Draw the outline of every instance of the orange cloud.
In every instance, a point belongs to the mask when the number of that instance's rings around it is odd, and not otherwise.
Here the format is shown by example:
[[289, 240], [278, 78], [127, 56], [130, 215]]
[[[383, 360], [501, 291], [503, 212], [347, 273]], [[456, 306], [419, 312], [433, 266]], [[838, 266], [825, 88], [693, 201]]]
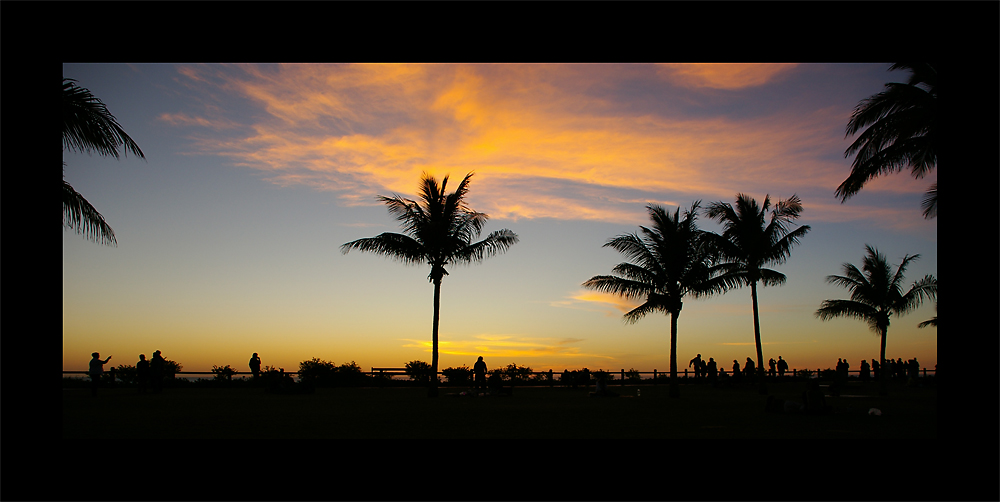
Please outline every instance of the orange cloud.
[[[219, 85], [255, 102], [266, 112], [244, 138], [217, 140], [201, 137], [196, 148], [231, 158], [235, 164], [257, 169], [278, 185], [302, 184], [337, 193], [345, 204], [375, 204], [374, 195], [411, 194], [422, 171], [459, 177], [476, 170], [477, 176], [470, 197], [473, 207], [499, 219], [551, 218], [625, 222], [643, 221], [643, 205], [666, 194], [708, 200], [730, 200], [739, 192], [786, 197], [796, 192], [810, 205], [806, 192], [830, 194], [849, 172], [848, 163], [828, 153], [841, 154], [847, 143], [843, 138], [844, 110], [823, 110], [753, 119], [711, 118], [672, 118], [624, 113], [606, 99], [579, 91], [581, 75], [596, 75], [615, 86], [613, 69], [603, 65], [298, 65], [234, 66], [223, 71], [211, 66], [185, 67], [181, 74], [199, 83], [224, 79]], [[679, 80], [717, 88], [735, 88], [768, 83], [791, 71], [795, 65], [662, 65], [661, 71]], [[163, 119], [176, 125], [216, 123], [212, 119], [168, 113]]]

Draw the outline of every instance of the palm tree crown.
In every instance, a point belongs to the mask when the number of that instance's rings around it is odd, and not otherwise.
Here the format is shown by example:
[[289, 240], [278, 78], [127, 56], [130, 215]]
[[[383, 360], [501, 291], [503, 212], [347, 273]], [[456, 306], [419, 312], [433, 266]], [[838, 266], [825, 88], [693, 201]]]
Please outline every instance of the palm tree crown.
[[[837, 188], [836, 194], [843, 202], [860, 191], [866, 182], [881, 175], [897, 172], [908, 166], [915, 178], [922, 178], [936, 167], [937, 153], [937, 116], [936, 69], [933, 65], [925, 63], [894, 63], [888, 70], [906, 69], [912, 71], [907, 83], [887, 83], [884, 91], [865, 99], [856, 106], [845, 132], [850, 136], [867, 127], [845, 152], [845, 157], [856, 154], [849, 177]], [[935, 182], [928, 190], [922, 205], [925, 218], [936, 217], [937, 201], [937, 188]]]
[[[757, 300], [757, 283], [767, 286], [780, 285], [786, 281], [785, 274], [764, 267], [773, 264], [781, 264], [788, 258], [791, 250], [810, 229], [807, 224], [791, 231], [790, 226], [802, 211], [801, 201], [796, 195], [784, 200], [779, 200], [771, 209], [771, 200], [768, 194], [760, 206], [754, 198], [738, 193], [735, 206], [720, 201], [708, 205], [705, 215], [723, 224], [724, 231], [721, 235], [715, 234], [708, 235], [716, 259], [722, 262], [717, 265], [720, 274], [718, 278], [727, 289], [749, 285], [751, 289], [758, 372], [762, 372], [764, 367], [760, 336], [759, 315]], [[770, 221], [766, 220], [770, 210]]]
[[584, 287], [632, 299], [644, 297], [644, 303], [623, 315], [626, 321], [632, 323], [652, 312], [658, 311], [671, 315], [671, 340], [670, 355], [671, 385], [670, 396], [677, 397], [676, 358], [677, 318], [682, 308], [682, 298], [689, 294], [695, 298], [721, 292], [723, 285], [712, 278], [713, 272], [704, 232], [698, 229], [695, 221], [700, 202], [695, 202], [681, 220], [679, 207], [672, 216], [658, 205], [647, 205], [652, 227], [639, 226], [643, 236], [633, 233], [612, 238], [604, 246], [617, 250], [631, 260], [613, 267], [613, 272], [617, 274], [596, 276], [583, 283]]
[[[518, 242], [517, 235], [506, 229], [491, 232], [485, 239], [473, 243], [480, 235], [489, 215], [471, 210], [464, 201], [473, 173], [469, 173], [460, 183], [454, 193], [445, 194], [449, 177], [445, 176], [440, 184], [429, 173], [424, 173], [420, 179], [419, 202], [397, 196], [392, 197], [378, 196], [378, 200], [386, 204], [390, 213], [399, 221], [404, 233], [384, 233], [374, 237], [355, 240], [341, 246], [341, 251], [346, 254], [353, 249], [385, 256], [409, 264], [428, 264], [432, 268], [428, 277], [435, 287], [433, 331], [432, 368], [436, 375], [438, 364], [438, 328], [440, 285], [443, 278], [448, 273], [445, 267], [450, 264], [480, 262], [486, 258], [504, 252], [512, 245]], [[436, 377], [432, 381], [431, 395], [436, 395]]]
[[[101, 155], [119, 158], [119, 146], [139, 157], [145, 159], [144, 155], [138, 146], [123, 129], [101, 100], [95, 97], [90, 91], [75, 84], [76, 80], [63, 78], [63, 112], [64, 118], [63, 141], [64, 148], [73, 151], [90, 153], [95, 151]], [[64, 179], [63, 199], [64, 205], [63, 224], [100, 243], [116, 245], [114, 233], [101, 214]]]
[[849, 317], [865, 321], [871, 330], [881, 337], [881, 362], [885, 363], [885, 348], [887, 332], [892, 315], [901, 316], [919, 307], [925, 299], [936, 299], [937, 287], [936, 278], [930, 275], [914, 282], [908, 291], [903, 292], [904, 273], [909, 263], [919, 258], [919, 255], [905, 255], [894, 274], [885, 256], [880, 253], [872, 246], [866, 245], [867, 254], [860, 270], [852, 264], [848, 263], [843, 264], [843, 275], [831, 275], [826, 278], [826, 282], [847, 288], [851, 293], [851, 300], [824, 300], [815, 315], [824, 321], [839, 317]]

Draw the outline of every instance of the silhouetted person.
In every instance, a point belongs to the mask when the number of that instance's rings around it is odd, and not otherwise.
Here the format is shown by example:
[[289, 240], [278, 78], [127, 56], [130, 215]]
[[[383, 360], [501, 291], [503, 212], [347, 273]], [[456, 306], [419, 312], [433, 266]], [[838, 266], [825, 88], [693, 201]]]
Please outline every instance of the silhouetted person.
[[148, 387], [150, 375], [150, 364], [143, 353], [139, 355], [140, 360], [136, 364], [136, 372], [138, 388], [138, 392], [142, 393], [146, 393]]
[[780, 354], [777, 363], [777, 369], [779, 378], [783, 377], [784, 373], [788, 370], [788, 366], [786, 361], [781, 358]]
[[254, 353], [249, 361], [249, 366], [251, 370], [254, 381], [259, 377], [261, 366], [261, 360], [258, 355], [258, 353]]
[[748, 357], [745, 364], [743, 369], [744, 377], [746, 377], [748, 381], [752, 380], [754, 376], [755, 370], [755, 364], [753, 360], [749, 357]]
[[479, 356], [477, 361], [474, 365], [473, 370], [475, 386], [477, 390], [486, 388], [486, 379], [487, 367], [482, 356]]
[[898, 358], [897, 362], [893, 365], [896, 370], [897, 377], [905, 378], [906, 374], [906, 365], [901, 358]]
[[706, 364], [706, 369], [708, 381], [714, 385], [715, 385], [717, 381], [717, 364], [714, 360], [714, 358], [709, 358], [709, 360]]
[[697, 354], [698, 355], [689, 362], [689, 367], [694, 366], [694, 375], [696, 379], [701, 376], [702, 376], [701, 367], [702, 362], [701, 355]]
[[162, 384], [165, 368], [165, 360], [162, 356], [160, 351], [156, 350], [153, 354], [150, 364], [150, 377], [152, 386], [154, 393], [160, 393], [162, 390]]
[[870, 366], [866, 360], [862, 360], [860, 366], [860, 377], [861, 381], [867, 383], [870, 378]]
[[739, 361], [734, 359], [732, 369], [732, 378], [737, 384], [740, 380], [741, 373]]
[[99, 356], [99, 352], [94, 352], [92, 355], [92, 359], [89, 364], [89, 373], [92, 380], [91, 384], [92, 396], [96, 397], [98, 388], [103, 371], [103, 365], [107, 363], [111, 359], [110, 355], [102, 361]]
[[773, 378], [776, 374], [776, 361], [772, 358], [770, 358], [768, 363], [769, 365], [769, 376]]
[[879, 379], [880, 371], [880, 364], [877, 360], [873, 359], [872, 359], [871, 367], [872, 366], [873, 377], [876, 381], [877, 380]]

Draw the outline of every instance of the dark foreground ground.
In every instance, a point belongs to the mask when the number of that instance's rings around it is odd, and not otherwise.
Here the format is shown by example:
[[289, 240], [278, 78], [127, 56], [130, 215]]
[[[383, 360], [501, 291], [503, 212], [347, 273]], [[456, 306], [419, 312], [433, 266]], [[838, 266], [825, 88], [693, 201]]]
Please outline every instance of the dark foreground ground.
[[[679, 399], [669, 399], [667, 386], [609, 387], [623, 396], [616, 398], [588, 397], [592, 388], [515, 388], [511, 397], [458, 397], [447, 395], [468, 389], [441, 387], [441, 397], [430, 400], [420, 388], [322, 388], [309, 395], [276, 395], [252, 388], [167, 388], [160, 394], [141, 395], [131, 388], [103, 389], [95, 399], [86, 388], [63, 388], [62, 433], [64, 438], [146, 438], [151, 439], [252, 438], [645, 438], [711, 439], [716, 438], [765, 439], [800, 438], [850, 439], [937, 439], [937, 390], [933, 387], [908, 387], [901, 383], [890, 385], [887, 397], [879, 397], [877, 384], [853, 384], [826, 400], [834, 412], [828, 416], [765, 413], [765, 398], [753, 387], [724, 389], [701, 385], [681, 385]], [[804, 386], [802, 382], [770, 383], [770, 394], [781, 399], [799, 399]], [[880, 409], [881, 416], [869, 415], [870, 408]]]

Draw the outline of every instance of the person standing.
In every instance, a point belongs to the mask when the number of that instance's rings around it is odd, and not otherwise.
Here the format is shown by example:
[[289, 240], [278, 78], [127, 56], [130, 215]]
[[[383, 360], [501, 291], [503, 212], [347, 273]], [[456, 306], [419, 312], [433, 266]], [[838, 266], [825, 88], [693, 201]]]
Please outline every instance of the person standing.
[[770, 358], [768, 363], [769, 365], [769, 376], [773, 378], [775, 376], [776, 372], [776, 361], [772, 358]]
[[479, 356], [477, 361], [474, 365], [473, 369], [475, 384], [475, 389], [486, 389], [486, 377], [487, 367], [484, 361], [482, 356]]
[[713, 385], [717, 384], [716, 383], [717, 377], [717, 364], [714, 360], [714, 358], [710, 358], [706, 366], [707, 377], [709, 382]]
[[861, 381], [867, 383], [870, 377], [870, 366], [866, 360], [862, 360], [860, 364], [860, 377]]
[[161, 351], [155, 350], [150, 363], [150, 375], [152, 383], [152, 386], [154, 393], [160, 393], [162, 390], [162, 383], [165, 366], [165, 361], [161, 354]]
[[260, 372], [261, 366], [261, 360], [258, 355], [258, 353], [254, 353], [249, 361], [249, 366], [251, 370], [254, 381], [258, 378]]
[[701, 374], [701, 364], [702, 362], [700, 353], [695, 356], [689, 363], [689, 367], [694, 366], [696, 380]]
[[781, 358], [783, 357], [779, 355], [777, 363], [778, 376], [783, 378], [784, 373], [788, 370], [788, 366], [786, 361]]
[[144, 354], [140, 354], [139, 358], [140, 358], [136, 365], [136, 370], [138, 389], [138, 393], [146, 393], [150, 376], [150, 366]]
[[743, 369], [744, 377], [746, 377], [748, 381], [752, 381], [754, 376], [755, 370], [755, 364], [753, 360], [748, 356]]
[[873, 378], [877, 381], [878, 381], [880, 373], [880, 364], [877, 360], [873, 359], [872, 360], [871, 365], [873, 374]]
[[92, 390], [92, 396], [96, 397], [99, 384], [103, 371], [103, 365], [107, 363], [111, 359], [110, 355], [102, 361], [98, 352], [92, 353], [92, 358], [89, 364], [89, 374], [92, 380], [91, 388]]

